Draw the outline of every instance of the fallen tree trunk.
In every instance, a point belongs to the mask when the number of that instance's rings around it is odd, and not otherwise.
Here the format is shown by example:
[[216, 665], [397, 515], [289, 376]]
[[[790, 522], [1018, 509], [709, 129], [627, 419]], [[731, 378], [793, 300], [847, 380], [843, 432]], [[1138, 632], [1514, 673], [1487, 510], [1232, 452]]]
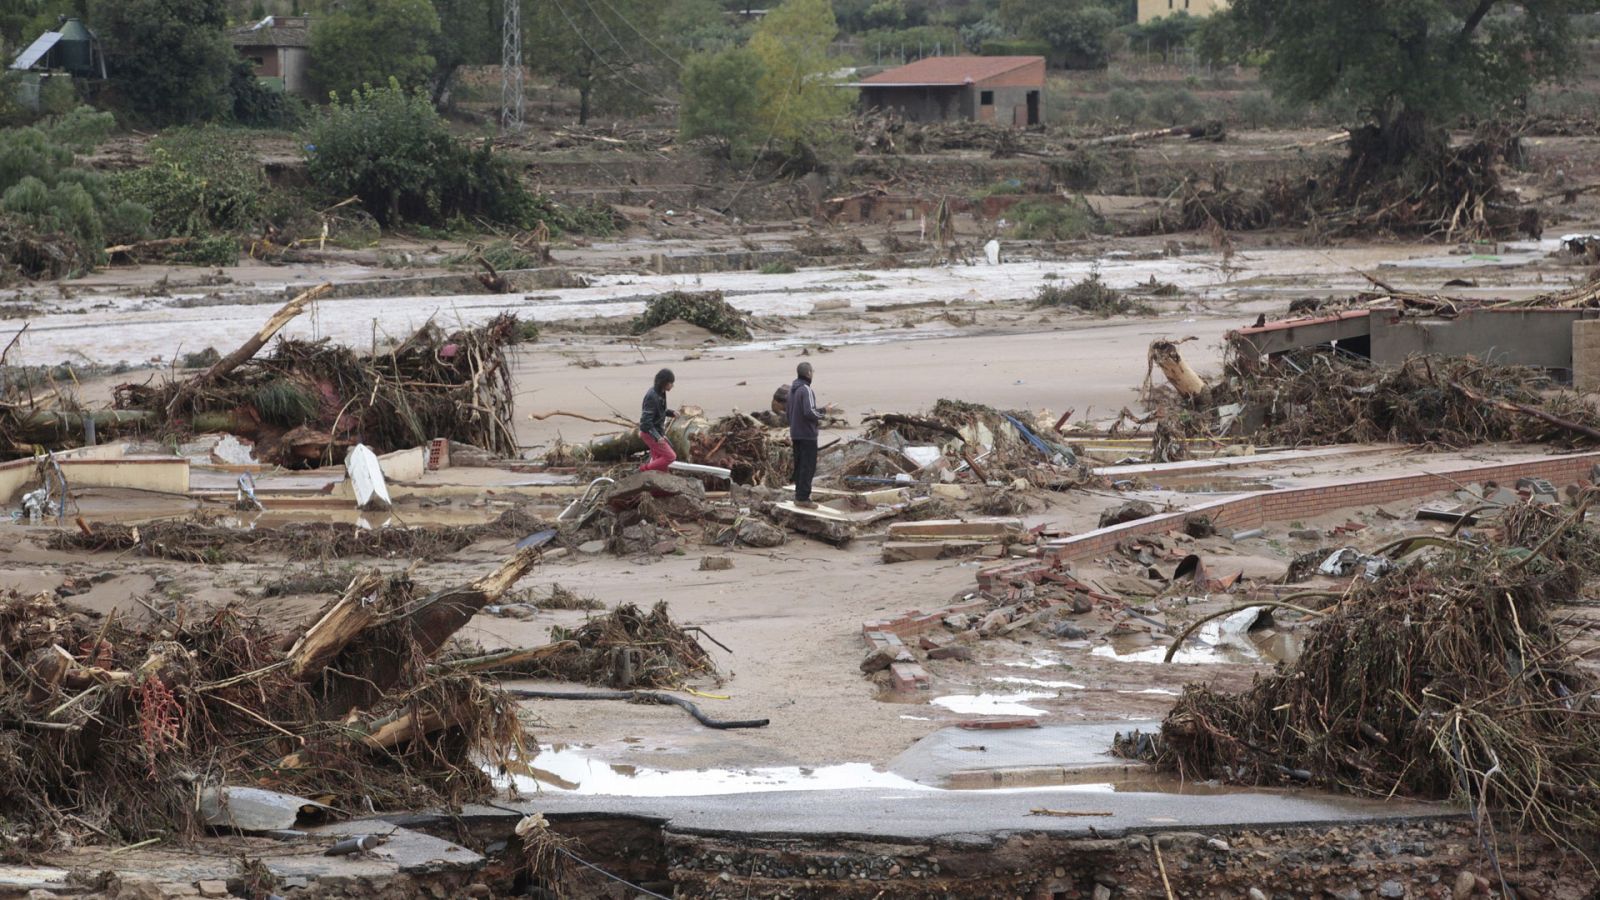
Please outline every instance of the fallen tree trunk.
[[378, 617], [377, 594], [383, 583], [383, 577], [375, 572], [356, 577], [344, 593], [294, 645], [286, 655], [288, 675], [295, 680], [302, 683], [314, 680], [331, 660]]
[[1156, 340], [1149, 346], [1146, 384], [1149, 382], [1149, 368], [1153, 366], [1161, 369], [1166, 379], [1178, 393], [1187, 399], [1194, 399], [1202, 394], [1206, 386], [1204, 381], [1183, 359], [1178, 349], [1179, 342], [1167, 340]]
[[538, 544], [519, 551], [495, 571], [463, 586], [439, 591], [417, 601], [406, 602], [400, 610], [390, 609], [387, 615], [347, 641], [341, 650], [324, 666], [322, 679], [315, 689], [320, 694], [323, 717], [340, 716], [357, 707], [368, 708], [422, 662], [429, 659], [483, 607], [498, 600], [539, 561], [543, 550]]
[[297, 295], [272, 315], [257, 333], [234, 351], [214, 364], [204, 372], [184, 383], [175, 394], [168, 407], [169, 416], [183, 405], [197, 390], [229, 373], [253, 357], [286, 325], [300, 314], [314, 300], [331, 290], [331, 283], [325, 282]]
[[15, 433], [7, 436], [19, 442], [46, 445], [56, 449], [68, 446], [68, 442], [82, 438], [86, 421], [92, 421], [97, 436], [109, 437], [124, 429], [135, 428], [154, 422], [154, 413], [144, 410], [101, 410], [90, 412], [59, 410], [40, 410], [21, 416]]

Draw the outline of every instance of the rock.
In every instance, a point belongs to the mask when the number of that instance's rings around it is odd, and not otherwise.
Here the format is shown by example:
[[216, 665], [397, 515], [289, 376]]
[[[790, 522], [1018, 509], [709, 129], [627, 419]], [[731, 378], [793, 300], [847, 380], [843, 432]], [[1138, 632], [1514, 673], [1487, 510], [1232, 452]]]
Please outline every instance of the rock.
[[966, 631], [971, 625], [972, 617], [963, 613], [955, 613], [944, 617], [942, 621], [946, 628], [956, 631]]
[[1248, 890], [1248, 900], [1268, 900], [1268, 896], [1258, 888], [1253, 887]]
[[1393, 880], [1389, 880], [1382, 882], [1378, 889], [1379, 896], [1385, 898], [1391, 898], [1391, 900], [1397, 900], [1406, 896], [1406, 891], [1404, 886], [1400, 882]]
[[720, 571], [731, 570], [734, 566], [734, 562], [730, 557], [722, 556], [709, 556], [701, 558], [699, 570], [704, 571]]
[[1230, 846], [1227, 841], [1217, 838], [1211, 838], [1206, 841], [1206, 846], [1212, 850], [1219, 852], [1230, 852]]
[[1083, 628], [1070, 622], [1058, 622], [1051, 630], [1051, 634], [1055, 637], [1070, 640], [1080, 640], [1089, 638], [1089, 632]]
[[1337, 900], [1362, 900], [1361, 892], [1353, 886], [1348, 886], [1341, 890], [1325, 889], [1328, 896]]
[[1452, 889], [1452, 900], [1464, 900], [1473, 894], [1477, 886], [1477, 876], [1469, 870], [1461, 870], [1455, 878]]
[[667, 555], [676, 552], [677, 548], [677, 543], [675, 539], [668, 538], [657, 542], [651, 546], [650, 551], [657, 555]]
[[759, 548], [770, 548], [782, 545], [786, 539], [786, 534], [783, 529], [762, 520], [747, 517], [736, 526], [735, 535], [739, 542], [747, 546]]
[[1315, 529], [1292, 529], [1287, 533], [1291, 539], [1315, 542], [1321, 540], [1323, 536], [1322, 531]]
[[1086, 594], [1075, 593], [1070, 601], [1070, 609], [1073, 614], [1083, 614], [1092, 611], [1094, 607], [1093, 601]]
[[1155, 515], [1155, 509], [1153, 505], [1144, 501], [1133, 500], [1129, 501], [1114, 509], [1102, 513], [1097, 524], [1102, 528], [1146, 518]]
[[467, 886], [464, 890], [464, 895], [471, 898], [480, 898], [480, 900], [484, 900], [484, 898], [491, 898], [493, 895], [492, 891], [487, 884], [480, 882], [476, 882]]
[[1092, 894], [1093, 900], [1111, 900], [1112, 894], [1111, 889], [1105, 885], [1101, 884], [1096, 884]]
[[941, 646], [928, 651], [927, 656], [929, 660], [947, 660], [970, 661], [972, 657], [972, 651], [966, 646]]
[[925, 651], [931, 651], [947, 645], [949, 642], [949, 638], [937, 638], [930, 636], [924, 635], [919, 637], [918, 644], [919, 648]]
[[579, 545], [578, 550], [580, 553], [593, 555], [603, 552], [605, 548], [605, 542], [602, 540], [590, 540]]
[[217, 880], [202, 880], [197, 883], [197, 887], [201, 896], [211, 898], [229, 897], [230, 892], [225, 881]]
[[1136, 834], [1128, 836], [1124, 840], [1125, 845], [1130, 851], [1150, 852], [1150, 840], [1148, 836]]
[[860, 665], [861, 673], [870, 674], [885, 670], [895, 663], [900, 662], [915, 662], [914, 658], [906, 648], [879, 647], [869, 652]]

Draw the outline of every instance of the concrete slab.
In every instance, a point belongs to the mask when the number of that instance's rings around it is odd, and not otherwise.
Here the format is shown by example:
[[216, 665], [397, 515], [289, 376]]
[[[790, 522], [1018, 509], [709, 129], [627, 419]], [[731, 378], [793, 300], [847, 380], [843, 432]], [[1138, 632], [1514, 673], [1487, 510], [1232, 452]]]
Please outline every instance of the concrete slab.
[[1108, 751], [1116, 733], [1137, 730], [1159, 731], [1160, 721], [1119, 721], [1114, 722], [1043, 726], [1038, 728], [977, 732], [951, 727], [938, 730], [918, 741], [888, 764], [890, 771], [916, 782], [932, 786], [944, 786], [953, 774], [973, 771], [1045, 767], [1103, 773], [1130, 768], [1128, 761], [1113, 757]]
[[[1466, 812], [1441, 804], [1406, 801], [1383, 802], [1302, 792], [1193, 795], [1119, 792], [1107, 785], [1073, 788], [967, 791], [894, 790], [890, 789], [804, 791], [692, 797], [630, 797], [552, 793], [505, 803], [505, 807], [526, 813], [540, 812], [551, 819], [612, 815], [661, 821], [674, 832], [719, 836], [841, 838], [881, 841], [923, 841], [932, 839], [988, 845], [1009, 834], [1043, 832], [1073, 836], [1107, 836], [1167, 830], [1227, 831], [1260, 828], [1313, 827], [1359, 822], [1465, 818]], [[1103, 813], [1090, 817], [1030, 816], [1035, 808]]]

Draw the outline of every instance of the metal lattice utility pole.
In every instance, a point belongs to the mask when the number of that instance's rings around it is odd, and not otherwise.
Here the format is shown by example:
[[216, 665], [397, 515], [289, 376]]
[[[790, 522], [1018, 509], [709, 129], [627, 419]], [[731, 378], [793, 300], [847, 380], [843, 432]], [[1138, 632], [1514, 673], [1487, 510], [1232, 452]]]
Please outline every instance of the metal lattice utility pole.
[[506, 132], [520, 132], [523, 127], [524, 99], [524, 77], [520, 20], [521, 0], [503, 0], [503, 7], [501, 120], [502, 130]]

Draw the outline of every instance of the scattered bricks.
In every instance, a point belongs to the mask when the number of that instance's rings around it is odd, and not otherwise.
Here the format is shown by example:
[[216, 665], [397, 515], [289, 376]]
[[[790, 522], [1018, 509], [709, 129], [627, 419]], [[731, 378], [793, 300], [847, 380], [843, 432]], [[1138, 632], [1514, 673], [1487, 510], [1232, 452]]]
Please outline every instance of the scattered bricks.
[[1347, 521], [1347, 522], [1334, 528], [1333, 533], [1340, 535], [1346, 535], [1358, 533], [1369, 528], [1366, 524], [1354, 521]]
[[894, 665], [915, 661], [909, 650], [905, 648], [880, 647], [870, 650], [860, 665], [860, 669], [863, 674], [872, 674], [890, 668]]
[[1037, 719], [1026, 717], [995, 719], [987, 719], [958, 722], [958, 727], [967, 730], [1000, 730], [1041, 727]]
[[969, 647], [953, 645], [946, 645], [929, 650], [926, 657], [930, 660], [947, 660], [970, 661], [972, 657], [972, 652]]
[[931, 689], [931, 678], [922, 666], [914, 662], [896, 662], [890, 666], [890, 670], [893, 688], [897, 691], [906, 692], [914, 692], [927, 690]]

